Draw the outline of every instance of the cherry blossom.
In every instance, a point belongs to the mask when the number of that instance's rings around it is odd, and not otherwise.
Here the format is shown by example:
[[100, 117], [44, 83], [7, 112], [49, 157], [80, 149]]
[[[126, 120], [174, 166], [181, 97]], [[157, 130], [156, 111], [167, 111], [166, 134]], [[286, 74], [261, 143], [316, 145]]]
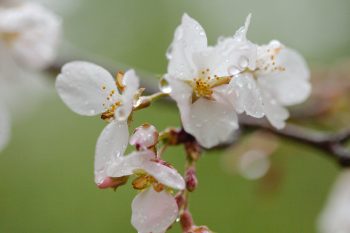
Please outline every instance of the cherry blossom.
[[[302, 103], [308, 98], [311, 92], [311, 85], [309, 81], [310, 74], [306, 63], [302, 56], [294, 50], [286, 47], [278, 41], [274, 40], [268, 44], [261, 46], [257, 46], [256, 55], [252, 53], [244, 55], [238, 67], [233, 68], [233, 74], [234, 76], [226, 90], [228, 95], [231, 95], [231, 101], [238, 113], [245, 113], [250, 116], [259, 118], [266, 116], [273, 126], [281, 130], [285, 125], [285, 121], [289, 116], [288, 110], [284, 107]], [[234, 37], [221, 39], [218, 44], [218, 48], [223, 51], [235, 49], [237, 45], [237, 41], [251, 45], [252, 43], [246, 39], [246, 35], [249, 24], [249, 19], [247, 24], [237, 32]]]
[[100, 66], [91, 63], [80, 61], [76, 61], [66, 64], [62, 69], [61, 74], [57, 77], [56, 86], [58, 93], [65, 104], [73, 111], [80, 115], [89, 116], [101, 115], [101, 118], [109, 122], [102, 132], [97, 142], [95, 157], [95, 181], [98, 185], [103, 183], [106, 177], [106, 170], [112, 161], [123, 154], [128, 144], [129, 136], [127, 120], [131, 113], [133, 108], [135, 95], [137, 95], [139, 86], [139, 80], [134, 71], [130, 70], [123, 74], [119, 73], [117, 77], [117, 81], [115, 81], [109, 72]]
[[180, 111], [183, 126], [185, 130], [196, 138], [202, 146], [209, 148], [227, 140], [238, 127], [237, 118], [234, 107], [230, 102], [225, 91], [232, 78], [233, 72], [240, 64], [249, 67], [254, 68], [254, 64], [248, 60], [244, 60], [246, 64], [242, 64], [244, 57], [256, 52], [256, 46], [242, 41], [235, 41], [235, 47], [231, 47], [224, 52], [222, 47], [211, 47], [207, 45], [207, 38], [204, 30], [198, 22], [184, 14], [181, 25], [176, 29], [174, 39], [167, 54], [169, 61], [168, 68], [168, 72], [165, 77], [171, 87], [171, 91], [170, 96], [176, 101]]
[[24, 2], [26, 3], [15, 4], [0, 8], [0, 43], [1, 53], [6, 53], [9, 59], [11, 58], [15, 60], [17, 65], [28, 67], [32, 69], [43, 69], [55, 59], [60, 39], [61, 31], [61, 19], [49, 10], [39, 4], [31, 2]]
[[132, 223], [139, 233], [147, 233], [151, 232], [156, 233], [163, 233], [176, 219], [178, 215], [178, 206], [175, 199], [168, 191], [169, 188], [181, 190], [185, 189], [185, 182], [181, 175], [176, 170], [157, 158], [153, 151], [145, 150], [134, 152], [126, 156], [120, 156], [116, 158], [108, 169], [107, 173], [110, 177], [119, 178], [135, 174], [137, 177], [133, 182], [134, 189], [143, 190], [134, 198], [132, 205]]

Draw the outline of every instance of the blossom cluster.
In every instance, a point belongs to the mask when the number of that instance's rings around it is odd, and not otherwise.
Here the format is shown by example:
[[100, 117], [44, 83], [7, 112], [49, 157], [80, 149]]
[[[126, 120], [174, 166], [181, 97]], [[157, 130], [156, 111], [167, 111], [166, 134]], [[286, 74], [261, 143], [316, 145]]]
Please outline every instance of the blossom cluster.
[[182, 24], [176, 29], [174, 39], [167, 54], [169, 62], [168, 71], [165, 77], [171, 87], [170, 96], [176, 101], [181, 114], [182, 123], [185, 130], [196, 138], [202, 146], [209, 148], [229, 140], [234, 130], [238, 128], [238, 114], [244, 113], [255, 118], [261, 118], [265, 116], [273, 126], [279, 129], [283, 128], [289, 115], [286, 107], [301, 103], [310, 95], [311, 87], [309, 81], [309, 70], [303, 57], [294, 50], [286, 47], [278, 41], [274, 40], [266, 45], [259, 46], [248, 40], [246, 36], [250, 21], [250, 14], [247, 18], [244, 26], [238, 29], [233, 37], [220, 37], [215, 46], [208, 46], [205, 31], [197, 21], [185, 14], [182, 18]]
[[[29, 100], [23, 101], [26, 97], [28, 93], [32, 88], [34, 92], [43, 86], [38, 77], [40, 71], [47, 67], [55, 58], [61, 35], [61, 19], [48, 9], [36, 3], [30, 2], [25, 2], [5, 1], [0, 4], [0, 150], [9, 142], [11, 124], [10, 119], [12, 119], [9, 108], [19, 108], [23, 107], [23, 102], [28, 106]], [[14, 101], [22, 102], [18, 104]]]
[[[232, 37], [220, 38], [215, 46], [208, 46], [206, 34], [199, 23], [185, 14], [180, 25], [177, 29], [167, 55], [169, 61], [168, 70], [161, 81], [160, 88], [164, 95], [169, 95], [177, 102], [184, 130], [195, 138], [202, 147], [210, 148], [228, 140], [238, 127], [238, 113], [257, 118], [266, 117], [273, 126], [279, 129], [284, 127], [288, 114], [286, 107], [303, 102], [310, 94], [309, 71], [303, 58], [295, 51], [274, 40], [266, 45], [259, 46], [249, 41], [246, 36], [250, 20], [250, 14], [244, 25]], [[129, 137], [129, 127], [135, 111], [147, 107], [152, 100], [152, 96], [143, 96], [144, 89], [139, 87], [139, 79], [133, 69], [124, 72], [118, 72], [115, 78], [105, 69], [89, 62], [75, 61], [65, 65], [56, 80], [56, 88], [63, 102], [72, 110], [80, 115], [91, 116], [99, 116], [108, 123], [97, 140], [95, 156], [95, 182], [99, 188], [116, 188], [125, 184], [130, 177], [135, 177], [132, 183], [133, 188], [139, 191], [132, 204], [132, 223], [139, 233], [163, 233], [174, 223], [180, 211], [184, 211], [173, 195], [173, 190], [185, 191], [193, 191], [196, 181], [194, 168], [186, 170], [186, 181], [170, 164], [163, 160], [162, 140], [154, 126], [147, 124], [138, 127]], [[190, 225], [187, 232], [211, 232], [205, 227], [195, 227]], [[126, 150], [129, 144], [134, 146], [134, 151], [127, 155]]]

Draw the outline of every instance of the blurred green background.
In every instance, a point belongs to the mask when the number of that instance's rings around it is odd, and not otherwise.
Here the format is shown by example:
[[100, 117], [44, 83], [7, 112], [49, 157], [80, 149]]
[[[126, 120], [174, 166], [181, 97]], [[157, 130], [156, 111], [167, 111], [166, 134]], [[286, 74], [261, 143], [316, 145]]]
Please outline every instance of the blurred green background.
[[[127, 1], [105, 0], [82, 0], [70, 6], [68, 0], [64, 7], [55, 10], [64, 15], [65, 39], [81, 50], [127, 64], [131, 67], [157, 74], [164, 73], [167, 65], [165, 52], [171, 41], [175, 27], [179, 24], [181, 16], [185, 11], [199, 21], [207, 31], [210, 43], [214, 43], [219, 35], [232, 35], [243, 23], [248, 13], [254, 13], [248, 37], [258, 43], [266, 43], [271, 39], [278, 39], [304, 54], [311, 66], [320, 65], [329, 66], [350, 55], [350, 2], [346, 0], [294, 0], [236, 1], [230, 0], [208, 1], [132, 0]], [[135, 232], [130, 223], [130, 204], [136, 192], [128, 185], [114, 192], [110, 190], [98, 190], [93, 183], [93, 161], [95, 142], [105, 123], [97, 118], [87, 118], [76, 115], [65, 106], [54, 92], [54, 84], [50, 83], [51, 92], [33, 114], [14, 123], [11, 143], [0, 156], [0, 233], [29, 233], [48, 232], [52, 233]], [[273, 155], [272, 159], [282, 172], [280, 185], [269, 192], [261, 192], [261, 181], [249, 181], [239, 176], [233, 176], [223, 171], [220, 163], [223, 151], [207, 152], [198, 164], [199, 188], [191, 197], [191, 209], [197, 224], [205, 224], [218, 233], [236, 232], [241, 233], [315, 233], [315, 222], [338, 170], [337, 166], [316, 151], [290, 142], [284, 142]], [[160, 129], [179, 124], [177, 108], [159, 102], [151, 108], [136, 114], [135, 125], [150, 121]], [[184, 158], [180, 147], [169, 150], [166, 156], [181, 172]], [[181, 232], [176, 226], [171, 232]]]

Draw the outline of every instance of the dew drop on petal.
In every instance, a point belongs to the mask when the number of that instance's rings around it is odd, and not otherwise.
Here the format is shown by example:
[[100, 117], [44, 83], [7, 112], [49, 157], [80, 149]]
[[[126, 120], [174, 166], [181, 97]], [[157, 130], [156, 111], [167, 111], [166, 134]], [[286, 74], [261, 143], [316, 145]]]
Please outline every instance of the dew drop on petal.
[[160, 91], [166, 94], [169, 94], [172, 90], [172, 89], [168, 81], [163, 77], [162, 77], [159, 82], [159, 87]]
[[166, 53], [166, 57], [168, 60], [172, 59], [173, 44], [170, 44], [170, 45], [167, 50]]
[[239, 65], [241, 69], [244, 69], [248, 66], [249, 62], [247, 57], [243, 56], [241, 57], [240, 57], [239, 61]]
[[228, 73], [231, 75], [236, 75], [240, 73], [241, 71], [239, 68], [233, 65], [228, 68]]

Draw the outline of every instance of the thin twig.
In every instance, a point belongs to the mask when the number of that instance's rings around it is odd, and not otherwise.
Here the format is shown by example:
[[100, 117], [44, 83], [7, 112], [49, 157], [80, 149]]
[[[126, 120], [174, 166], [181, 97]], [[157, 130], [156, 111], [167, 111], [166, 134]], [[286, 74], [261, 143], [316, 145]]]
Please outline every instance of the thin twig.
[[341, 166], [346, 167], [350, 167], [350, 150], [346, 147], [345, 143], [350, 139], [350, 129], [343, 130], [339, 132], [333, 133], [327, 133], [314, 130], [291, 124], [287, 124], [285, 128], [278, 130], [270, 126], [266, 121], [262, 120], [252, 120], [246, 117], [240, 118], [240, 125], [245, 129], [252, 129], [265, 130], [279, 136], [299, 142], [313, 147], [324, 152], [331, 158], [337, 161]]

